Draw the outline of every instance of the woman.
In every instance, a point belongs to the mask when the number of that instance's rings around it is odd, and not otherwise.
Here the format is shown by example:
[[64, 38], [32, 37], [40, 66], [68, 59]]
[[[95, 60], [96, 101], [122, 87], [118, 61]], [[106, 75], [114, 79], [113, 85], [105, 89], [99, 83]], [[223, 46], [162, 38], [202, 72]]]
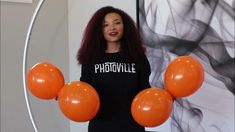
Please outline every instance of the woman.
[[149, 63], [145, 55], [145, 50], [143, 46], [141, 38], [133, 20], [126, 13], [119, 9], [108, 6], [97, 10], [90, 20], [86, 28], [80, 49], [78, 50], [77, 59], [78, 63], [82, 65], [81, 76], [80, 80], [91, 84], [97, 91], [100, 97], [101, 103], [100, 109], [96, 116], [89, 123], [88, 132], [144, 132], [145, 128], [137, 124], [132, 117], [131, 112], [131, 103], [136, 94], [142, 90], [150, 87], [149, 83], [150, 67]]

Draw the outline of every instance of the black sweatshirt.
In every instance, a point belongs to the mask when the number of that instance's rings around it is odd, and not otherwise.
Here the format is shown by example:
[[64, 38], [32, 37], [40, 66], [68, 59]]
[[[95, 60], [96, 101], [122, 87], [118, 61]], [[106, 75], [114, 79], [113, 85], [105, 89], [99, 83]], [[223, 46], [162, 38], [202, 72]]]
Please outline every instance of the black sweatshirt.
[[[131, 113], [131, 104], [133, 99], [137, 94], [137, 93], [146, 88], [150, 87], [149, 83], [150, 67], [149, 63], [146, 57], [141, 58], [137, 61], [129, 62], [125, 62], [120, 52], [116, 53], [105, 53], [103, 57], [97, 63], [93, 64], [83, 64], [82, 67], [80, 82], [81, 80], [90, 84], [95, 88], [99, 95], [100, 99], [100, 103], [101, 103], [99, 111], [95, 118], [90, 121], [89, 130], [91, 126], [94, 127], [96, 132], [99, 132], [98, 128], [101, 128], [102, 132], [106, 132], [105, 129], [109, 129], [109, 131], [114, 131], [121, 132], [130, 131], [126, 129], [130, 129], [132, 131], [139, 130], [135, 128], [141, 127], [133, 120]], [[131, 129], [127, 127], [132, 127]], [[141, 129], [143, 130], [143, 126]], [[107, 127], [110, 126], [110, 128]]]

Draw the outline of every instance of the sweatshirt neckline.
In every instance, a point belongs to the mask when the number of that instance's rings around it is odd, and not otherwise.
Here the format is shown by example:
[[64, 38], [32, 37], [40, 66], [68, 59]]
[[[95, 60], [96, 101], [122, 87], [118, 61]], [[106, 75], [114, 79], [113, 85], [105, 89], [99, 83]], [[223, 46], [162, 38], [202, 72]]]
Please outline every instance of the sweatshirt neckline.
[[107, 52], [103, 53], [108, 55], [111, 54], [118, 54], [122, 52], [120, 51], [116, 52]]

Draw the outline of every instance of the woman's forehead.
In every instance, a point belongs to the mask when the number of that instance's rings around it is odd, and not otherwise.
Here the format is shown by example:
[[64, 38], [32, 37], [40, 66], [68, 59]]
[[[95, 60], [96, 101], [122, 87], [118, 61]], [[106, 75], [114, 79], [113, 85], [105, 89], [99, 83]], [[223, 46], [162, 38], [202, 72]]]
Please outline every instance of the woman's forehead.
[[108, 21], [106, 22], [111, 21], [115, 21], [122, 20], [121, 16], [117, 13], [113, 12], [111, 13], [106, 14], [105, 19], [104, 17], [104, 22], [105, 22]]

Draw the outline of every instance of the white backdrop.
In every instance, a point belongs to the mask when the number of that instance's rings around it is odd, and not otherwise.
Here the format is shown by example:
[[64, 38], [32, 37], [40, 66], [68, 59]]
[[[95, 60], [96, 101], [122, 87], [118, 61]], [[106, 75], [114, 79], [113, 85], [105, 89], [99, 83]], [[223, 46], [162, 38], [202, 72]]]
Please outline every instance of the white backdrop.
[[32, 3], [32, 0], [0, 0], [0, 1], [13, 2], [26, 3]]

